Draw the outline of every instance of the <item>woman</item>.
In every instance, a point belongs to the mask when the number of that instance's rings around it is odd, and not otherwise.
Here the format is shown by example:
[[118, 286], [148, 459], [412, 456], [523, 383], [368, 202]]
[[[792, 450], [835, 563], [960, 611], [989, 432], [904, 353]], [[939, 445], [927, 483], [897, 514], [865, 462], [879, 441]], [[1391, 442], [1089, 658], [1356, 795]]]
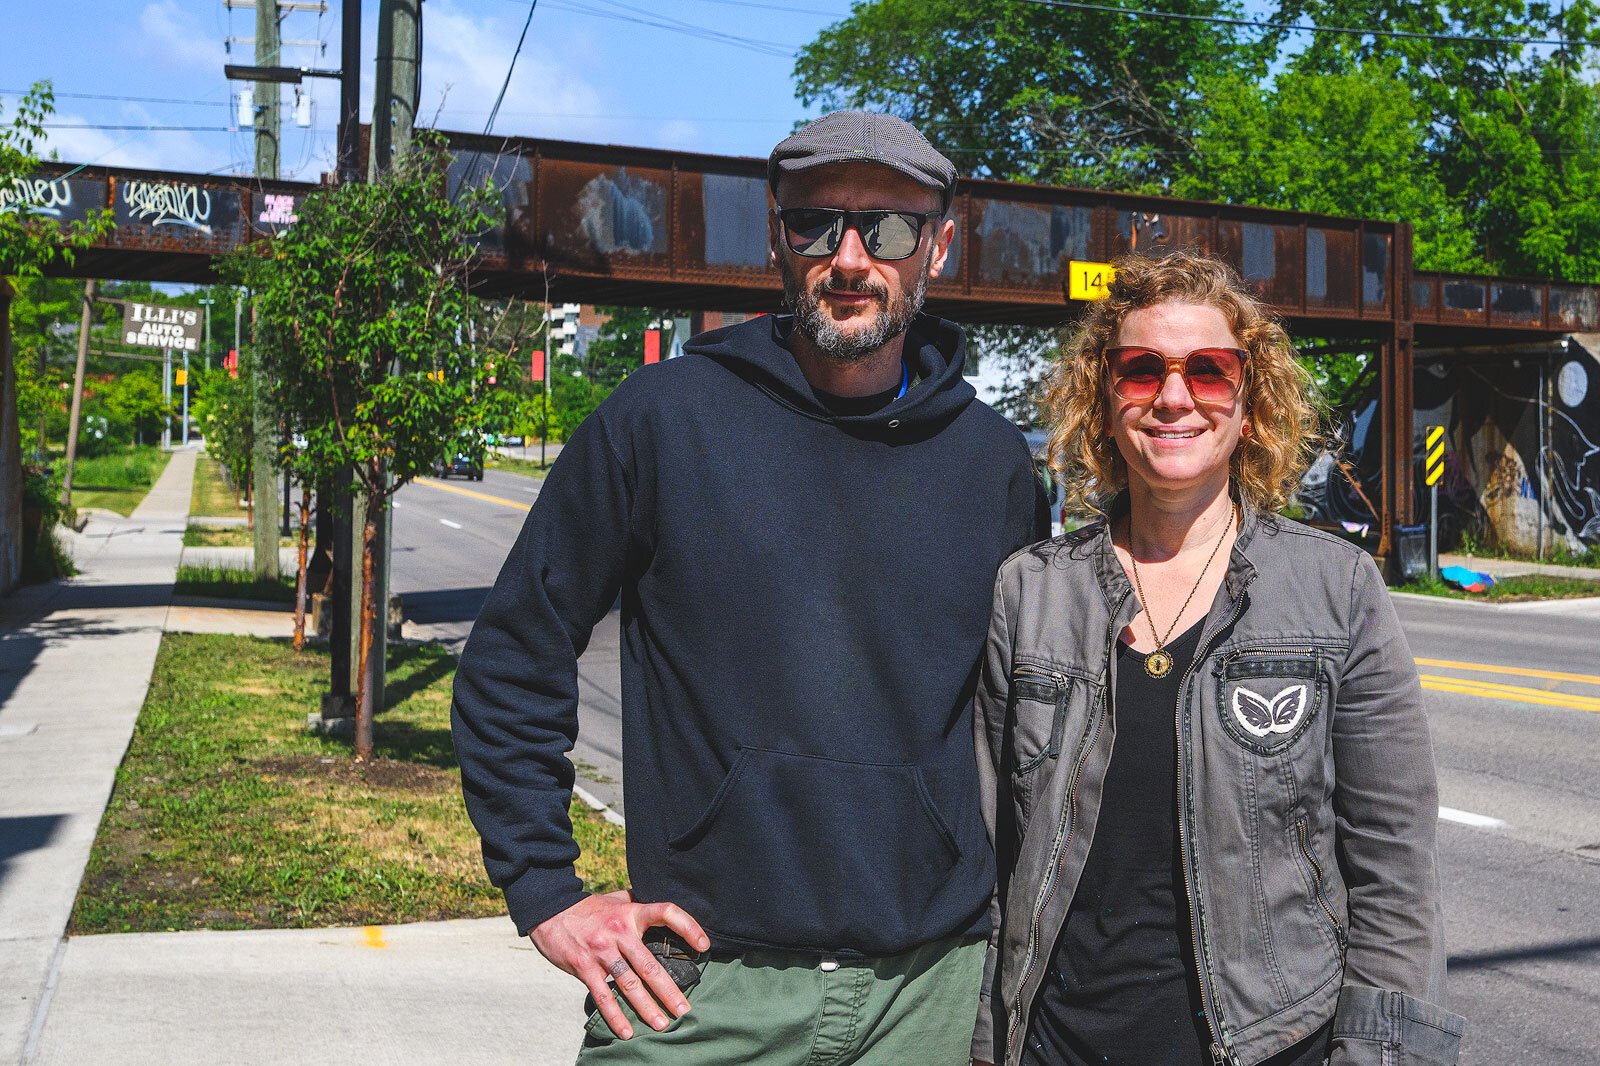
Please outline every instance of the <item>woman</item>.
[[1201, 256], [1125, 259], [1108, 293], [1074, 330], [1051, 380], [1044, 407], [1054, 425], [1049, 454], [1075, 508], [1100, 512], [1102, 521], [1017, 554], [1002, 567], [977, 702], [976, 735], [1000, 870], [996, 930], [973, 1059], [1035, 1066], [1453, 1064], [1463, 1020], [1441, 1008], [1445, 958], [1435, 857], [1436, 783], [1417, 674], [1379, 572], [1365, 552], [1336, 538], [1277, 516], [1305, 465], [1316, 423], [1307, 382], [1284, 332], [1225, 265]]

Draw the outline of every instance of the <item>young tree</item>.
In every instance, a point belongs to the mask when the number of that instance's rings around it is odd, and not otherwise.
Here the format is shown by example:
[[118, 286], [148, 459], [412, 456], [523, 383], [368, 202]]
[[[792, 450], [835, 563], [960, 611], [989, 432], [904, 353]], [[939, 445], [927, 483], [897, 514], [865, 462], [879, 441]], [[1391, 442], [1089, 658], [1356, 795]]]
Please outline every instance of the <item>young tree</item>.
[[[0, 200], [0, 278], [28, 279], [39, 277], [43, 269], [59, 258], [71, 263], [75, 253], [109, 230], [112, 224], [110, 211], [99, 211], [87, 219], [63, 225], [46, 216], [31, 212], [21, 198], [8, 203]], [[36, 172], [39, 164], [35, 143], [44, 136], [44, 122], [53, 111], [53, 93], [49, 82], [38, 82], [20, 99], [8, 124], [0, 121], [0, 190], [13, 191]], [[0, 120], [5, 116], [0, 105]]]
[[256, 357], [267, 367], [277, 408], [288, 415], [290, 432], [304, 440], [288, 459], [306, 483], [350, 486], [367, 500], [362, 535], [355, 752], [359, 762], [372, 754], [373, 696], [367, 681], [375, 615], [372, 592], [373, 546], [390, 495], [467, 438], [480, 434], [486, 403], [488, 359], [468, 344], [473, 304], [465, 286], [474, 253], [472, 238], [490, 225], [484, 197], [469, 193], [450, 199], [445, 195], [448, 154], [436, 140], [420, 137], [406, 156], [372, 184], [343, 184], [309, 196], [293, 229], [231, 257], [224, 271], [253, 292], [257, 303]]

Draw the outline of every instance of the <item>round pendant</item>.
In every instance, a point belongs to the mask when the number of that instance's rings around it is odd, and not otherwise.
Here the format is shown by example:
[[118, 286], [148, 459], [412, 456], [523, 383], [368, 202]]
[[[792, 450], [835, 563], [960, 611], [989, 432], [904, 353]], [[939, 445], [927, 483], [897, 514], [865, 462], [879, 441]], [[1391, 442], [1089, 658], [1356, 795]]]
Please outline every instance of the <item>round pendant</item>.
[[1157, 679], [1164, 677], [1170, 672], [1173, 664], [1171, 656], [1163, 650], [1158, 649], [1147, 656], [1144, 663], [1144, 668], [1149, 677]]

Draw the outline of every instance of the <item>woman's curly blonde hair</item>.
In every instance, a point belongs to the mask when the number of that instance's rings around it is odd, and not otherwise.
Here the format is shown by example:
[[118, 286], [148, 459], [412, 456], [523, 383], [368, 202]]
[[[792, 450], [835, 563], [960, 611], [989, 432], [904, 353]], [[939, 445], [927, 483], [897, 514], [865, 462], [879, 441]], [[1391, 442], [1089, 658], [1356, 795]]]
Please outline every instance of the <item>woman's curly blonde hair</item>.
[[1041, 406], [1046, 424], [1052, 427], [1046, 459], [1063, 482], [1068, 510], [1081, 514], [1102, 514], [1102, 506], [1127, 485], [1127, 467], [1108, 429], [1109, 383], [1103, 354], [1130, 311], [1170, 303], [1199, 304], [1221, 310], [1248, 356], [1242, 396], [1251, 429], [1231, 456], [1231, 474], [1238, 493], [1262, 511], [1275, 512], [1287, 502], [1315, 451], [1320, 420], [1313, 381], [1298, 361], [1285, 329], [1247, 290], [1238, 275], [1220, 260], [1188, 252], [1177, 252], [1156, 258], [1133, 255], [1118, 259], [1107, 297], [1095, 303], [1069, 333], [1054, 367], [1044, 382]]

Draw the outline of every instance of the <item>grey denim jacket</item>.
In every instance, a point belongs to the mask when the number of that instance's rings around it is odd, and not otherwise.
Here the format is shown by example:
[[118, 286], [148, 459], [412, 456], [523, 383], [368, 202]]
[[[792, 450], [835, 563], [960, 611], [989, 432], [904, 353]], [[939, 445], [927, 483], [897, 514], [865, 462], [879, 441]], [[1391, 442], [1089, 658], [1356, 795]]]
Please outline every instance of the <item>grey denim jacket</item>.
[[[1332, 1066], [1430, 1066], [1455, 1063], [1464, 1020], [1442, 1008], [1445, 956], [1435, 850], [1438, 789], [1415, 665], [1381, 576], [1365, 551], [1319, 531], [1243, 505], [1241, 528], [1173, 716], [1178, 752], [1178, 833], [1204, 1008], [1216, 1063], [1251, 1066], [1298, 1042], [1334, 1018]], [[975, 705], [975, 731], [983, 799], [1001, 870], [973, 1058], [1016, 1066], [1031, 1012], [1088, 854], [1115, 735], [1115, 640], [1139, 608], [1103, 522], [1017, 552], [1002, 566]]]

